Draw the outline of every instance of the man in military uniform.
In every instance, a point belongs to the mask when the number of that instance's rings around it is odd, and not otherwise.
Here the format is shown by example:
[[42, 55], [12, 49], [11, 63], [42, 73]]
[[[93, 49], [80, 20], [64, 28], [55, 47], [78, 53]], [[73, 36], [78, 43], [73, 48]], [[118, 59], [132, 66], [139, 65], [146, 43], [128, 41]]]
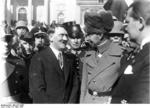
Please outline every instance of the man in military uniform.
[[34, 52], [38, 52], [45, 48], [45, 47], [49, 45], [48, 41], [49, 42], [47, 31], [47, 29], [42, 26], [36, 26], [38, 27], [33, 27], [35, 28], [31, 29], [31, 33], [33, 34], [34, 38], [34, 49], [33, 47]]
[[[81, 49], [81, 45], [84, 38], [83, 35], [84, 35], [81, 29], [79, 24], [75, 24], [75, 22], [67, 22], [63, 24], [66, 29], [68, 33], [68, 42], [66, 51], [67, 53], [71, 53], [71, 54], [75, 55], [75, 59], [76, 57], [74, 67], [76, 67], [75, 70], [74, 70], [78, 77], [79, 85], [80, 86], [81, 86], [82, 70], [82, 64], [83, 66], [82, 61], [82, 59], [84, 55], [84, 51]], [[77, 99], [79, 103], [80, 89], [79, 87], [78, 94], [78, 99]]]
[[85, 31], [87, 35], [86, 40], [90, 42], [92, 47], [85, 55], [83, 65], [83, 71], [82, 78], [81, 91], [80, 102], [83, 103], [109, 103], [111, 98], [111, 89], [120, 74], [119, 67], [120, 69], [120, 60], [122, 56], [122, 51], [123, 51], [122, 47], [117, 44], [119, 43], [113, 43], [110, 39], [109, 41], [108, 37], [104, 34], [110, 32], [113, 27], [114, 24], [111, 13], [105, 10], [95, 11], [89, 10], [91, 11], [86, 12], [84, 17], [85, 21]]

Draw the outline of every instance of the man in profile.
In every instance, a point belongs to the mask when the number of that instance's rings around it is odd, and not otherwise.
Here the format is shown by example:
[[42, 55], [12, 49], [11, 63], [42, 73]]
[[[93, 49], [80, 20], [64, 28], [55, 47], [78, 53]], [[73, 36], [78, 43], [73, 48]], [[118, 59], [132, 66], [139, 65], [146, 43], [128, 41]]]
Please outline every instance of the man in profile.
[[[148, 0], [136, 0], [128, 9], [125, 21], [126, 25], [125, 31], [126, 29], [126, 31], [129, 35], [131, 41], [139, 45], [140, 45], [140, 51], [137, 51], [131, 59], [131, 63], [125, 67], [126, 66], [122, 66], [122, 73], [123, 73], [121, 77], [116, 85], [113, 90], [112, 101], [112, 103], [150, 103], [150, 93], [149, 95], [150, 89], [150, 65], [149, 61], [150, 55], [150, 12], [150, 1]], [[126, 60], [128, 60], [129, 57], [128, 56]], [[128, 74], [126, 73], [127, 71], [128, 69]]]

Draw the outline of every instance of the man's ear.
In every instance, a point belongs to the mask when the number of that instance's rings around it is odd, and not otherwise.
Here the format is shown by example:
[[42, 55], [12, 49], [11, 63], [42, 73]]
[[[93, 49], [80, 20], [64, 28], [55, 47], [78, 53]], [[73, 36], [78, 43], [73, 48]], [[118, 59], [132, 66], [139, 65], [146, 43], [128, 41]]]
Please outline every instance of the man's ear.
[[53, 35], [55, 34], [51, 33], [50, 32], [49, 37], [50, 42], [54, 41], [53, 40]]
[[142, 26], [138, 29], [141, 31], [144, 29], [145, 21], [142, 16], [141, 18], [140, 16], [139, 21], [141, 25]]

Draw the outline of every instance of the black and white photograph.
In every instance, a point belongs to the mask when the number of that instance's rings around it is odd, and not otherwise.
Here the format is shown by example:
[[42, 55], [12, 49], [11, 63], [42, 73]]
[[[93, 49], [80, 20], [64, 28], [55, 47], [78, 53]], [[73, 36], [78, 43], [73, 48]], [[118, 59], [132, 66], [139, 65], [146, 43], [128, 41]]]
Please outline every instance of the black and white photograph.
[[60, 105], [72, 104], [89, 105], [94, 104], [102, 105], [107, 104], [111, 105], [118, 104], [150, 104], [150, 0], [0, 0], [0, 82], [0, 108], [23, 108], [26, 104], [31, 106], [35, 104], [39, 107], [45, 107], [41, 105], [62, 104]]

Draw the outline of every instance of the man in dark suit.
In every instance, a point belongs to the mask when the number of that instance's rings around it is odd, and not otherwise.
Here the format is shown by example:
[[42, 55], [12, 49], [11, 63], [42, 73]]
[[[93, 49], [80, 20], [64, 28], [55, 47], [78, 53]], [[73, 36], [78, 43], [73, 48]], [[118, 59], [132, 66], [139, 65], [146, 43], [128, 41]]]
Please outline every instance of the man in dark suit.
[[132, 41], [140, 45], [140, 51], [137, 51], [137, 53], [130, 57], [131, 56], [126, 57], [129, 62], [130, 66], [125, 63], [123, 63], [127, 65], [126, 66], [122, 66], [122, 69], [123, 73], [121, 77], [116, 85], [113, 90], [112, 101], [112, 103], [150, 103], [150, 96], [149, 91], [150, 93], [150, 86], [149, 88], [150, 82], [150, 65], [149, 61], [150, 51], [150, 35], [149, 37], [150, 31], [150, 1], [146, 0], [136, 0], [129, 8], [127, 12], [126, 21], [125, 19], [126, 24], [127, 24], [125, 29], [129, 35], [131, 40]]
[[51, 28], [51, 32], [49, 35], [51, 43], [50, 46], [46, 48], [40, 52], [36, 54], [35, 55], [32, 60], [31, 63], [29, 77], [30, 77], [29, 81], [30, 89], [30, 93], [33, 99], [33, 103], [76, 103], [76, 94], [78, 91], [78, 83], [76, 75], [74, 71], [74, 66], [75, 58], [76, 57], [71, 54], [67, 54], [62, 51], [66, 48], [67, 40], [67, 32], [62, 25], [56, 25], [54, 26], [53, 27], [53, 31]]

